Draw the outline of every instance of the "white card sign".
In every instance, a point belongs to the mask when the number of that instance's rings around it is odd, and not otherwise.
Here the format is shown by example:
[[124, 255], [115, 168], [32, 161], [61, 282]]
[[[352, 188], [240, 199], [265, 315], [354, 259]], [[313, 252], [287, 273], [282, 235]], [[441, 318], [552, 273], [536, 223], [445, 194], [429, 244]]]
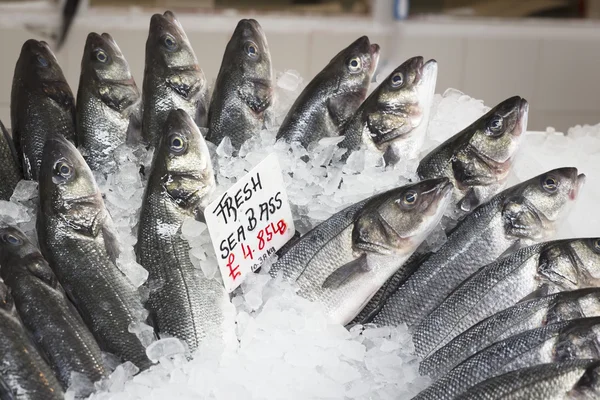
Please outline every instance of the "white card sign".
[[221, 274], [227, 291], [231, 292], [241, 284], [247, 275], [258, 269], [267, 258], [278, 250], [293, 237], [295, 230], [281, 171], [276, 155], [272, 153], [213, 202], [205, 210], [205, 218], [216, 254]]

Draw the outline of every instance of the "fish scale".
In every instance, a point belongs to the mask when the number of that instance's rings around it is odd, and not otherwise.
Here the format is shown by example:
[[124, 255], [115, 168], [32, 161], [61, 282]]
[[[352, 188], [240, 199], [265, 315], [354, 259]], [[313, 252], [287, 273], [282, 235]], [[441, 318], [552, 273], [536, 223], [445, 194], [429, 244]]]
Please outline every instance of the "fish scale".
[[12, 138], [1, 121], [0, 122], [0, 183], [0, 200], [9, 200], [13, 193], [19, 181], [23, 178], [21, 169], [13, 142]]

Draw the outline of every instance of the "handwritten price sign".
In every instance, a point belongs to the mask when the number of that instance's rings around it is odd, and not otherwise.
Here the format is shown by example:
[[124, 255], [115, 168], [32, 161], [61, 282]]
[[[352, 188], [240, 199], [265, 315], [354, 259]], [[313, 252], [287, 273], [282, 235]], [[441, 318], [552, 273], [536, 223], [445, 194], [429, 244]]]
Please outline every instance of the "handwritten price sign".
[[240, 285], [247, 275], [257, 270], [268, 257], [274, 253], [293, 237], [295, 230], [279, 163], [275, 154], [270, 155], [207, 207], [205, 211], [205, 217], [226, 289], [231, 292]]

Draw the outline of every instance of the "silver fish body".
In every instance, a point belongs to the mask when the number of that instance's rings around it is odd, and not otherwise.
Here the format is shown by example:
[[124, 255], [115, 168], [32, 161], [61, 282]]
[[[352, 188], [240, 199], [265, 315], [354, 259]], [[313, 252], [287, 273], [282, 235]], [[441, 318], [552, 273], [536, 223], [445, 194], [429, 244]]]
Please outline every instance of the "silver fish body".
[[34, 400], [59, 400], [64, 399], [64, 393], [59, 383], [51, 370], [30, 340], [15, 311], [13, 300], [6, 286], [0, 281], [0, 354], [2, 354], [2, 361], [0, 365], [0, 393], [3, 399]]
[[379, 288], [400, 267], [438, 223], [444, 211], [452, 187], [446, 178], [419, 182], [388, 191], [357, 203], [337, 213], [300, 238], [271, 268], [270, 272], [273, 277], [281, 271], [285, 279], [295, 282], [300, 288], [299, 294], [307, 299], [322, 303], [332, 320], [344, 324], [350, 322]]
[[438, 177], [448, 177], [454, 185], [453, 203], [458, 207], [451, 209], [458, 218], [471, 211], [479, 205], [486, 202], [504, 188], [512, 166], [513, 157], [517, 150], [523, 133], [527, 130], [528, 104], [526, 100], [518, 96], [514, 96], [500, 103], [472, 124], [443, 143], [429, 153], [420, 161], [417, 172], [421, 179], [428, 179]]
[[341, 131], [345, 138], [338, 146], [349, 150], [344, 155], [345, 159], [355, 150], [364, 145], [382, 154], [389, 164], [394, 164], [401, 160], [405, 161], [417, 158], [420, 149], [424, 142], [430, 115], [430, 111], [435, 89], [437, 77], [437, 63], [434, 59], [426, 62], [419, 56], [407, 60], [393, 71], [371, 94], [360, 106], [356, 112], [344, 126]]
[[305, 147], [311, 143], [325, 137], [339, 135], [341, 127], [345, 124], [356, 111], [365, 98], [371, 78], [377, 64], [379, 53], [379, 45], [370, 43], [368, 37], [364, 36], [355, 41], [335, 56], [324, 69], [313, 78], [301, 93], [293, 104], [281, 125], [276, 138], [291, 142], [298, 141]]
[[556, 293], [521, 302], [495, 314], [478, 323], [459, 335], [421, 362], [420, 367], [420, 374], [428, 375], [435, 379], [444, 374], [464, 360], [494, 343], [528, 330], [541, 327], [547, 324], [573, 319], [600, 316], [600, 288], [596, 287]]
[[386, 302], [379, 313], [374, 317], [373, 322], [383, 325], [395, 325], [403, 322], [411, 326], [417, 325], [441, 303], [462, 282], [472, 274], [485, 265], [492, 262], [504, 253], [519, 246], [528, 245], [545, 240], [553, 234], [557, 221], [563, 217], [569, 204], [575, 200], [580, 187], [584, 181], [584, 174], [578, 176], [576, 168], [560, 168], [535, 177], [505, 190], [477, 208], [457, 225], [441, 248], [429, 256]]
[[75, 102], [72, 92], [54, 55], [46, 43], [30, 39], [23, 44], [19, 58], [16, 64], [11, 93], [11, 126], [13, 138], [18, 155], [21, 161], [25, 178], [34, 180], [38, 179], [44, 145], [46, 138], [49, 134], [59, 134], [71, 141], [75, 142]]
[[600, 317], [561, 322], [527, 331], [494, 344], [469, 358], [450, 371], [414, 398], [414, 400], [438, 400], [453, 399], [478, 383], [505, 373], [536, 365], [575, 359], [591, 359], [600, 357]]
[[224, 137], [229, 136], [234, 149], [239, 149], [244, 142], [264, 128], [273, 99], [273, 80], [270, 53], [266, 37], [259, 23], [252, 19], [242, 19], [238, 24], [226, 48], [220, 70], [215, 83], [208, 116], [208, 133], [206, 139], [218, 146]]
[[148, 38], [146, 44], [146, 53], [142, 97], [143, 105], [142, 138], [148, 144], [155, 147], [158, 143], [158, 137], [163, 130], [163, 125], [172, 109], [184, 109], [199, 127], [206, 127], [209, 102], [208, 88], [205, 76], [199, 65], [193, 49], [180, 23], [171, 11], [167, 11], [163, 14], [154, 14], [151, 19]]
[[478, 322], [516, 303], [535, 292], [550, 293], [600, 285], [600, 239], [574, 239], [543, 243], [521, 249], [510, 255], [482, 268], [464, 282], [415, 328], [413, 340], [418, 355], [424, 357], [443, 346], [456, 336]]
[[181, 228], [185, 218], [201, 218], [215, 186], [215, 180], [207, 145], [195, 124], [183, 110], [175, 110], [170, 113], [164, 127], [165, 131], [154, 154], [153, 166], [149, 179], [142, 208], [138, 233], [137, 254], [139, 263], [149, 271], [148, 282], [150, 293], [147, 305], [157, 332], [171, 335], [187, 342], [191, 351], [195, 350], [204, 338], [223, 335], [230, 321], [226, 318], [229, 298], [222, 284], [216, 280], [206, 278], [203, 273], [190, 262], [190, 245], [181, 235]]
[[112, 222], [91, 171], [76, 148], [62, 136], [51, 136], [46, 142], [43, 158], [39, 185], [40, 201], [37, 224], [38, 239], [42, 253], [103, 351], [111, 352], [124, 361], [131, 361], [141, 369], [149, 367], [150, 362], [145, 353], [145, 349], [137, 337], [128, 331], [130, 325], [144, 319], [146, 314], [137, 290], [116, 265], [119, 249]]
[[101, 35], [92, 32], [88, 35], [81, 64], [81, 72], [77, 97], [77, 141], [84, 158], [92, 170], [107, 170], [114, 165], [113, 153], [116, 148], [126, 142], [128, 138], [132, 141], [141, 139], [141, 95], [130, 72], [129, 65], [117, 44], [109, 34], [105, 33]]
[[23, 177], [21, 167], [12, 138], [1, 121], [0, 122], [0, 181], [2, 182], [0, 185], [0, 200], [10, 200], [16, 186]]
[[65, 389], [71, 384], [71, 372], [83, 373], [91, 382], [96, 382], [107, 375], [103, 363], [100, 349], [94, 338], [75, 309], [69, 301], [51, 269], [40, 253], [21, 231], [12, 227], [0, 228], [0, 274], [10, 290], [17, 310], [24, 325], [31, 334], [33, 339], [40, 350], [45, 356], [60, 382]]
[[572, 400], [597, 399], [600, 395], [600, 387], [598, 379], [600, 372], [600, 360], [588, 359], [590, 360], [576, 360], [538, 365], [507, 373], [497, 377], [482, 382], [456, 398], [456, 400]]

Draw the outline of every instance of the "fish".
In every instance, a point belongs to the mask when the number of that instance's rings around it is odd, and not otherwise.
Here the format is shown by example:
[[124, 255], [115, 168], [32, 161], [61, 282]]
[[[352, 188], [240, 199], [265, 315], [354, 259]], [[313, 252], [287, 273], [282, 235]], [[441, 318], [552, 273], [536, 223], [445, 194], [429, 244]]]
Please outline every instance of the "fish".
[[84, 158], [92, 170], [110, 170], [115, 164], [113, 153], [115, 149], [127, 141], [132, 142], [141, 140], [141, 95], [131, 74], [129, 65], [112, 36], [106, 33], [99, 34], [92, 32], [87, 37], [82, 59], [76, 110], [77, 141]]
[[345, 138], [337, 145], [348, 150], [341, 159], [345, 160], [354, 151], [359, 149], [362, 145], [382, 154], [388, 164], [394, 164], [401, 160], [405, 161], [417, 158], [424, 142], [429, 120], [431, 106], [436, 86], [438, 66], [435, 60], [424, 61], [423, 57], [417, 56], [409, 59], [396, 68], [371, 94], [360, 106], [356, 112], [342, 128], [342, 134]]
[[20, 230], [14, 227], [2, 227], [0, 231], [0, 275], [10, 290], [17, 310], [25, 327], [30, 333], [36, 345], [45, 356], [65, 391], [71, 385], [71, 373], [76, 372], [84, 375], [93, 383], [107, 376], [103, 363], [101, 351], [93, 336], [67, 297], [48, 264], [39, 251]]
[[548, 363], [520, 369], [485, 381], [475, 386], [456, 398], [456, 400], [489, 400], [516, 399], [529, 400], [570, 399], [591, 400], [600, 396], [600, 389], [598, 377], [600, 373], [600, 360], [574, 360], [557, 363]]
[[444, 374], [464, 360], [494, 343], [530, 329], [541, 327], [547, 324], [579, 318], [600, 316], [600, 288], [594, 287], [556, 293], [523, 301], [513, 306], [496, 313], [466, 330], [422, 361], [419, 368], [420, 374], [430, 376], [435, 379]]
[[143, 110], [142, 129], [142, 139], [150, 146], [156, 147], [158, 141], [158, 137], [171, 110], [176, 109], [184, 109], [199, 127], [206, 127], [209, 102], [208, 85], [204, 74], [198, 63], [195, 53], [180, 23], [173, 12], [167, 11], [163, 14], [154, 14], [151, 19], [148, 38], [146, 44], [145, 66], [142, 93]]
[[23, 44], [19, 58], [16, 64], [11, 91], [11, 125], [14, 144], [21, 164], [25, 179], [36, 180], [38, 179], [44, 145], [48, 133], [60, 134], [76, 144], [75, 125], [75, 101], [71, 90], [60, 67], [56, 58], [46, 42], [30, 39]]
[[523, 97], [514, 96], [501, 102], [473, 123], [441, 144], [429, 153], [420, 161], [417, 172], [420, 179], [429, 179], [439, 177], [448, 177], [454, 185], [453, 201], [457, 208], [451, 208], [455, 219], [459, 218], [470, 212], [479, 205], [488, 201], [506, 186], [507, 178], [511, 170], [513, 159], [527, 126], [529, 104]]
[[191, 217], [203, 221], [203, 211], [210, 201], [216, 186], [214, 174], [207, 144], [189, 115], [184, 110], [174, 110], [169, 115], [155, 153], [142, 207], [138, 232], [137, 254], [138, 262], [149, 271], [148, 283], [150, 294], [146, 304], [158, 334], [168, 334], [187, 342], [192, 353], [206, 337], [221, 337], [234, 322], [228, 319], [227, 309], [231, 306], [228, 295], [222, 283], [205, 277], [203, 273], [190, 262], [190, 245], [182, 236], [181, 230], [184, 220]]
[[61, 400], [65, 398], [62, 388], [50, 368], [30, 340], [16, 312], [13, 300], [6, 285], [0, 281], [0, 354], [2, 354], [2, 361], [0, 365], [0, 393], [3, 399], [22, 399]]
[[413, 337], [416, 354], [424, 358], [447, 343], [453, 338], [478, 322], [530, 296], [596, 286], [600, 286], [600, 239], [591, 238], [554, 241], [535, 245], [521, 249], [484, 267], [471, 276], [453, 292], [430, 314], [416, 327]]
[[149, 368], [150, 362], [139, 339], [127, 330], [131, 324], [143, 321], [147, 313], [144, 309], [138, 291], [116, 264], [120, 249], [113, 224], [91, 170], [73, 144], [60, 135], [52, 135], [46, 140], [40, 173], [39, 188], [40, 198], [37, 223], [37, 231], [41, 252], [103, 351], [112, 353], [123, 361], [130, 361], [141, 369]]
[[277, 133], [277, 139], [289, 142], [299, 142], [302, 146], [306, 147], [311, 143], [325, 137], [338, 136], [341, 128], [352, 116], [366, 97], [369, 84], [378, 61], [380, 47], [376, 44], [371, 44], [367, 36], [362, 36], [337, 54], [309, 83], [294, 102], [283, 121]]
[[591, 359], [600, 357], [600, 317], [564, 321], [530, 330], [514, 336], [492, 345], [472, 356], [454, 368], [416, 396], [412, 400], [440, 400], [453, 399], [478, 383], [496, 376], [522, 368], [553, 362], [558, 362], [575, 359]]
[[2, 183], [0, 186], [0, 200], [9, 201], [18, 183], [23, 177], [21, 166], [19, 162], [17, 154], [12, 138], [2, 122], [0, 120], [0, 128], [1, 132], [0, 137], [0, 180]]
[[208, 132], [206, 138], [217, 146], [226, 136], [230, 137], [234, 149], [239, 150], [244, 142], [261, 131], [269, 120], [269, 114], [273, 101], [273, 78], [270, 52], [266, 37], [260, 24], [255, 19], [241, 19], [238, 24], [226, 48], [218, 75], [214, 87], [208, 114]]
[[446, 242], [435, 252], [426, 257], [416, 270], [386, 301], [371, 322], [380, 325], [396, 325], [403, 322], [412, 327], [416, 326], [441, 303], [464, 280], [483, 266], [519, 248], [546, 240], [554, 233], [558, 221], [562, 219], [576, 198], [585, 180], [585, 174], [577, 175], [577, 169], [568, 167], [552, 170], [504, 190], [466, 216], [449, 234]]
[[284, 279], [293, 282], [300, 287], [299, 295], [312, 301], [322, 303], [331, 321], [345, 324], [351, 321], [370, 298], [415, 250], [439, 222], [453, 188], [446, 177], [418, 182], [390, 190], [359, 202], [337, 213], [304, 235], [271, 266], [270, 273], [275, 278], [281, 273]]

